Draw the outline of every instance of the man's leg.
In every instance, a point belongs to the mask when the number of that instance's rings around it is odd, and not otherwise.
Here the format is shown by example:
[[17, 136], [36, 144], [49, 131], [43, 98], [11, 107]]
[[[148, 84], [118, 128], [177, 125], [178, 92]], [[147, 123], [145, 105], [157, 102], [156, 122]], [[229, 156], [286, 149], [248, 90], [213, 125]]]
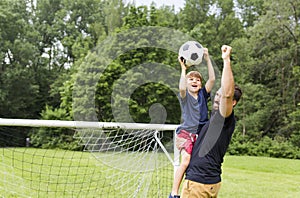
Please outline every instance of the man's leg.
[[217, 198], [218, 194], [219, 191], [221, 186], [221, 182], [220, 182], [216, 184], [204, 184], [196, 182], [191, 181], [186, 179], [183, 185], [181, 196], [181, 198]]

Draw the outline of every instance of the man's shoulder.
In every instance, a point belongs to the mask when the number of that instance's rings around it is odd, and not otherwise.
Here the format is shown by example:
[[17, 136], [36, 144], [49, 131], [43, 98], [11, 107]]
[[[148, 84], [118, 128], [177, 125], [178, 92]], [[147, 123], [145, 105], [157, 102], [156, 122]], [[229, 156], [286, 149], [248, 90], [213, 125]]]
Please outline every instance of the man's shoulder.
[[225, 122], [228, 121], [232, 120], [235, 121], [235, 117], [233, 109], [231, 113], [228, 117], [225, 118]]
[[235, 121], [234, 111], [233, 110], [229, 116], [225, 118], [224, 115], [223, 117], [218, 109], [211, 117], [210, 119], [213, 120], [224, 121], [222, 122], [226, 123], [230, 122]]

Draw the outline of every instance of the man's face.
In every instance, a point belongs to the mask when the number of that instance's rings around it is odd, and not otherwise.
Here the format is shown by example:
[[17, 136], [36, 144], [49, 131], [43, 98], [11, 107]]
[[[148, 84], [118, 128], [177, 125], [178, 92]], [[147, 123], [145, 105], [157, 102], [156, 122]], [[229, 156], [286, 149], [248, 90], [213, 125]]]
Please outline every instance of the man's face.
[[216, 93], [215, 97], [214, 98], [213, 108], [214, 110], [218, 110], [220, 102], [221, 96], [221, 89], [219, 89]]
[[202, 85], [201, 83], [201, 79], [196, 77], [191, 77], [191, 76], [187, 78], [187, 86], [189, 91], [193, 93], [198, 92]]

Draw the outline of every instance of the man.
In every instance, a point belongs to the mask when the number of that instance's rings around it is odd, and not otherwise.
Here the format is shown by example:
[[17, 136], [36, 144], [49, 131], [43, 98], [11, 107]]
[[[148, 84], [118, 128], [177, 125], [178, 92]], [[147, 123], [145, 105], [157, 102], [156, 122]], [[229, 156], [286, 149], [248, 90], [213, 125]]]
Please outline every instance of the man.
[[221, 87], [217, 92], [214, 99], [212, 116], [207, 124], [205, 124], [200, 132], [197, 140], [195, 143], [192, 153], [190, 163], [186, 171], [186, 175], [181, 194], [181, 198], [216, 198], [218, 194], [221, 184], [221, 165], [235, 127], [235, 120], [233, 108], [239, 100], [242, 94], [241, 89], [234, 84], [234, 80], [230, 62], [231, 46], [223, 45], [221, 49], [222, 53], [223, 65], [224, 63], [221, 80]]

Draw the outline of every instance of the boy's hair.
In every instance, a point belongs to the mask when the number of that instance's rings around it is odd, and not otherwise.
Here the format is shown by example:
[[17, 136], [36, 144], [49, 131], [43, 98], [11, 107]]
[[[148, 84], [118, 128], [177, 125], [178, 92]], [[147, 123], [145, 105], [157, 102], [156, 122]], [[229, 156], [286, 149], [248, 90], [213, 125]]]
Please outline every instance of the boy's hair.
[[237, 103], [240, 99], [242, 95], [242, 91], [240, 87], [237, 85], [235, 85], [235, 88], [234, 95], [233, 99], [236, 100]]
[[203, 81], [203, 79], [200, 73], [201, 72], [195, 71], [191, 71], [187, 73], [186, 76], [187, 78], [192, 77], [199, 78], [202, 83]]

